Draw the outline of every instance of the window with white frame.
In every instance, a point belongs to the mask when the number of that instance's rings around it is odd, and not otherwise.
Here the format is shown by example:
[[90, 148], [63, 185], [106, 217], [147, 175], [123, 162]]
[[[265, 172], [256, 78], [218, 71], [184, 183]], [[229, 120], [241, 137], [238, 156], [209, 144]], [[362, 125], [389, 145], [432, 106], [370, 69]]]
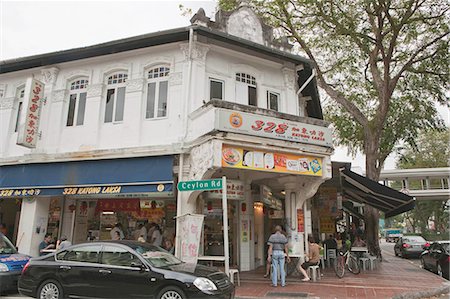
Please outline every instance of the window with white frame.
[[87, 93], [86, 89], [89, 82], [87, 78], [81, 78], [71, 82], [70, 87], [69, 101], [67, 119], [66, 126], [72, 126], [77, 125], [75, 126], [83, 125], [84, 121], [85, 112], [86, 106], [86, 97]]
[[23, 87], [17, 90], [16, 99], [18, 102], [18, 104], [17, 109], [18, 107], [17, 114], [15, 128], [15, 132], [19, 131], [18, 130], [18, 128], [21, 118], [21, 112], [23, 108], [23, 103], [25, 88]]
[[147, 86], [146, 109], [146, 119], [158, 118], [167, 116], [168, 87], [168, 83], [170, 68], [165, 66], [159, 66], [151, 69], [147, 72]]
[[224, 98], [224, 81], [212, 78], [209, 79], [210, 85], [210, 100], [213, 99], [218, 99], [223, 100]]
[[271, 91], [267, 91], [267, 108], [271, 110], [279, 111], [279, 103], [280, 95], [277, 93]]
[[125, 91], [126, 89], [125, 84], [128, 76], [127, 73], [118, 72], [111, 75], [107, 78], [107, 90], [105, 110], [105, 117], [104, 122], [106, 123], [123, 121], [124, 112], [125, 96]]
[[256, 78], [248, 74], [242, 73], [236, 73], [236, 98], [238, 102], [247, 103], [248, 105], [257, 106]]

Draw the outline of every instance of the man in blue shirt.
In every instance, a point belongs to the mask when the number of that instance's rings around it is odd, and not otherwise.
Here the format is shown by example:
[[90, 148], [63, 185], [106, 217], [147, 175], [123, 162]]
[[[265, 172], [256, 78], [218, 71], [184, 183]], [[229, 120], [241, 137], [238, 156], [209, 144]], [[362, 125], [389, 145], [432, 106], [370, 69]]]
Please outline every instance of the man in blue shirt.
[[48, 253], [43, 251], [45, 250], [51, 249], [55, 248], [55, 245], [50, 243], [52, 240], [52, 234], [47, 233], [44, 238], [44, 239], [39, 245], [39, 252], [40, 256], [47, 254]]
[[284, 267], [285, 261], [285, 255], [289, 263], [290, 261], [288, 246], [288, 241], [285, 235], [281, 234], [282, 230], [281, 226], [277, 225], [275, 228], [275, 233], [270, 236], [268, 242], [269, 247], [268, 252], [268, 262], [272, 262], [272, 286], [277, 286], [277, 278], [278, 276], [277, 271], [279, 265], [281, 280], [281, 286], [284, 287], [285, 285], [285, 271]]

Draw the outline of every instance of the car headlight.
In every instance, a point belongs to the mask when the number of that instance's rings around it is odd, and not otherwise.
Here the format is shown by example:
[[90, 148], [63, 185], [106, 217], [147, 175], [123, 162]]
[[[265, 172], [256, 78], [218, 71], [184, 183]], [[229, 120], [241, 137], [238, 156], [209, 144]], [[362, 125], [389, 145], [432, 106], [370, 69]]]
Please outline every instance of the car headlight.
[[0, 272], [8, 272], [9, 270], [8, 266], [6, 264], [0, 263]]
[[193, 283], [199, 290], [204, 291], [212, 291], [217, 290], [217, 288], [215, 284], [210, 280], [206, 278], [200, 277], [198, 278], [196, 278]]

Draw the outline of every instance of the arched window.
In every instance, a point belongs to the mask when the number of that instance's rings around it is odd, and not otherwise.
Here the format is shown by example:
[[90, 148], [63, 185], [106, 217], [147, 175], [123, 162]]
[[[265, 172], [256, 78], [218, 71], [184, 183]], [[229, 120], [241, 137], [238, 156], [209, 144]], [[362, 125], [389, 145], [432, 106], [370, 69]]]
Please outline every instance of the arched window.
[[76, 120], [75, 125], [83, 125], [86, 105], [86, 97], [87, 91], [86, 93], [87, 86], [89, 82], [87, 78], [80, 78], [71, 82], [70, 87], [69, 101], [67, 119], [66, 126], [74, 126], [74, 120]]
[[257, 106], [256, 80], [255, 77], [248, 74], [242, 73], [236, 73], [236, 98], [239, 102], [243, 103], [247, 103], [248, 105]]
[[116, 122], [123, 121], [124, 110], [125, 90], [126, 89], [125, 84], [128, 76], [127, 73], [119, 72], [110, 75], [107, 79], [107, 92], [105, 110], [105, 118], [104, 122], [106, 123], [115, 121]]
[[147, 86], [146, 109], [146, 118], [152, 118], [163, 117], [167, 116], [168, 85], [168, 79], [170, 68], [165, 66], [159, 66], [155, 67], [148, 71], [147, 76]]
[[25, 87], [22, 87], [18, 89], [16, 95], [16, 101], [18, 101], [18, 108], [17, 112], [15, 128], [15, 132], [19, 131], [18, 130], [18, 128], [21, 118], [21, 112], [23, 108], [23, 103], [24, 97]]

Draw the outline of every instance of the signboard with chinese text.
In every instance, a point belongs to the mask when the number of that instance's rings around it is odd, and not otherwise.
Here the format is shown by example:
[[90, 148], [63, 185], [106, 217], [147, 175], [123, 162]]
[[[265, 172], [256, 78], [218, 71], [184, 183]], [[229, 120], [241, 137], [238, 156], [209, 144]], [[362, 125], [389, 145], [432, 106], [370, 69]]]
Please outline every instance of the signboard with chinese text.
[[267, 151], [248, 149], [222, 144], [222, 166], [225, 167], [264, 171], [280, 173], [288, 173], [315, 176], [322, 176], [322, 158], [311, 156], [302, 156], [291, 154]]
[[196, 264], [197, 262], [200, 243], [201, 231], [202, 231], [204, 215], [193, 214], [189, 214], [180, 217], [179, 222], [181, 235], [184, 236], [180, 240], [180, 259], [187, 263], [191, 263]]
[[41, 108], [43, 104], [42, 100], [44, 95], [44, 84], [36, 79], [29, 78], [26, 83], [23, 102], [23, 107], [21, 112], [19, 125], [18, 130], [18, 135], [17, 144], [26, 147], [31, 148], [35, 148], [39, 132], [39, 127]]
[[216, 127], [217, 130], [244, 134], [256, 136], [283, 140], [288, 141], [332, 147], [332, 134], [331, 129], [322, 126], [314, 125], [272, 117], [224, 109], [216, 109], [216, 119], [218, 119]]
[[[227, 180], [227, 199], [232, 200], [244, 200], [244, 185], [242, 181], [234, 180]], [[208, 199], [221, 199], [222, 197], [222, 190], [214, 190], [212, 191], [206, 192], [206, 195]]]
[[297, 209], [297, 219], [298, 227], [297, 231], [300, 232], [304, 232], [304, 214], [303, 209]]

